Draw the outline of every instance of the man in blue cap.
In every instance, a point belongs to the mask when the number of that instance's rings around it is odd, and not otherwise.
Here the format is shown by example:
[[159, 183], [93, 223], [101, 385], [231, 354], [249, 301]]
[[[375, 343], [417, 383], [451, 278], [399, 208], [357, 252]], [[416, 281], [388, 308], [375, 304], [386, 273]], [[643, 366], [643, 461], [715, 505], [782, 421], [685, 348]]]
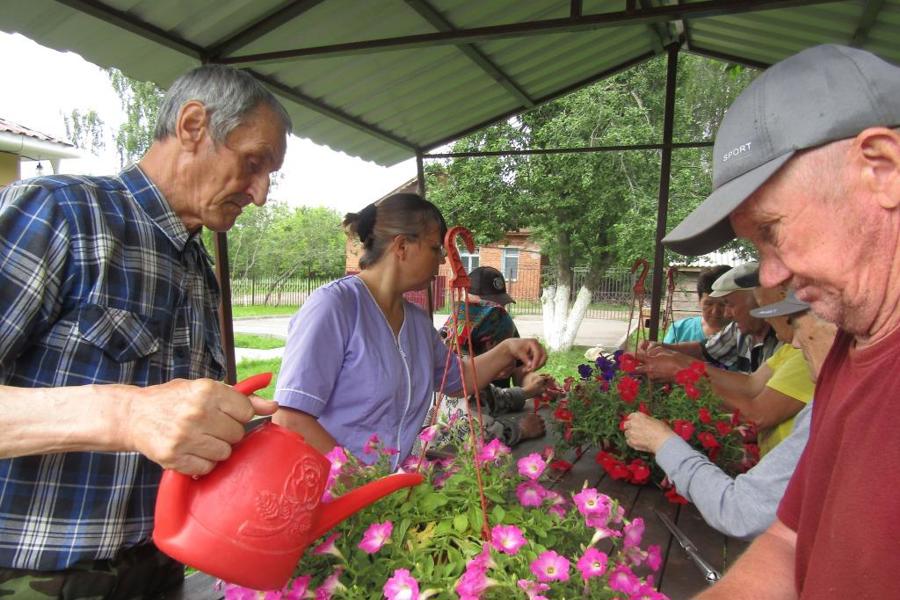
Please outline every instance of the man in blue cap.
[[761, 285], [770, 287], [785, 283], [819, 315], [837, 324], [841, 330], [819, 376], [810, 441], [778, 511], [778, 520], [753, 544], [725, 578], [700, 598], [900, 598], [900, 579], [895, 574], [900, 528], [893, 489], [900, 478], [900, 443], [895, 424], [900, 395], [895, 378], [900, 361], [900, 69], [865, 51], [828, 44], [808, 49], [771, 67], [751, 84], [730, 107], [717, 134], [714, 150], [714, 192], [663, 240], [671, 249], [686, 254], [704, 254], [738, 235], [751, 241], [759, 251]]

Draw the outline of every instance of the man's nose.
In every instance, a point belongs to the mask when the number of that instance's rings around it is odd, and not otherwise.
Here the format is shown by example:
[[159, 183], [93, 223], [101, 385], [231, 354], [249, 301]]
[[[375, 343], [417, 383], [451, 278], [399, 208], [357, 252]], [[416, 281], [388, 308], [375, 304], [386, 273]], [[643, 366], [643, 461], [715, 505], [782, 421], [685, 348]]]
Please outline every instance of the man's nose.
[[761, 258], [759, 269], [760, 284], [764, 287], [771, 288], [788, 281], [791, 277], [792, 273], [779, 258], [771, 254]]
[[249, 195], [253, 204], [260, 207], [264, 205], [267, 199], [267, 195], [270, 183], [270, 179], [268, 173], [260, 176], [254, 177], [247, 189], [246, 193]]

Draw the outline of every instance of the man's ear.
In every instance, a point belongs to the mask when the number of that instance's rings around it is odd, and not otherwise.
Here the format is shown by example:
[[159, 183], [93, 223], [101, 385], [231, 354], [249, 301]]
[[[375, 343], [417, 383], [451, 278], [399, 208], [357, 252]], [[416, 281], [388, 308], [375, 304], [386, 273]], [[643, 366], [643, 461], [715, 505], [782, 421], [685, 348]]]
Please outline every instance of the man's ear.
[[861, 164], [860, 179], [866, 190], [871, 193], [882, 207], [888, 209], [894, 209], [900, 207], [900, 133], [887, 128], [878, 127], [867, 129], [860, 133], [855, 140], [860, 152]]
[[191, 152], [195, 152], [205, 137], [209, 135], [208, 126], [208, 113], [204, 104], [196, 100], [192, 100], [184, 104], [179, 111], [176, 123], [176, 129], [175, 133], [180, 145], [186, 150]]

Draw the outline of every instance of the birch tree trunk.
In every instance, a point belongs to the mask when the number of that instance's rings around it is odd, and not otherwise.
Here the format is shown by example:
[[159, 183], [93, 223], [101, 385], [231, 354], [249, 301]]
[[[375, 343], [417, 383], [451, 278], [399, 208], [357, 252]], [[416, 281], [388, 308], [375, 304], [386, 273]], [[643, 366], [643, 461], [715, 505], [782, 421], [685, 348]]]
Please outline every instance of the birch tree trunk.
[[556, 285], [551, 285], [543, 289], [541, 297], [542, 309], [543, 337], [548, 347], [552, 347], [554, 312], [554, 304], [553, 299], [555, 295]]
[[564, 332], [559, 341], [558, 347], [556, 349], [560, 351], [568, 351], [573, 345], [579, 329], [590, 303], [591, 297], [591, 292], [586, 286], [582, 286], [579, 290], [576, 299], [567, 319]]
[[551, 350], [558, 350], [560, 345], [566, 334], [565, 330], [567, 318], [569, 313], [569, 306], [570, 288], [568, 285], [558, 284], [553, 301], [554, 311], [552, 326], [553, 331], [552, 336], [553, 341], [550, 345]]

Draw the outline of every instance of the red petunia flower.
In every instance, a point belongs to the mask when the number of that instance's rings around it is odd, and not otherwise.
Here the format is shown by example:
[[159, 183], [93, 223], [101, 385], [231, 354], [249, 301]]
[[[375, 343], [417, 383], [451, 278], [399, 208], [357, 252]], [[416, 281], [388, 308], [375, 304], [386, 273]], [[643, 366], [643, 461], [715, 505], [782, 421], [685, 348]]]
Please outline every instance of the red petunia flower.
[[678, 419], [672, 422], [672, 428], [679, 437], [686, 441], [689, 441], [693, 435], [695, 428], [694, 424], [690, 421]]
[[694, 361], [690, 364], [689, 369], [698, 375], [698, 378], [704, 376], [707, 371], [706, 367], [706, 363], [701, 361]]
[[698, 400], [700, 396], [700, 392], [692, 383], [688, 383], [684, 385], [685, 394], [690, 398], [694, 400]]
[[672, 487], [665, 491], [665, 495], [669, 502], [675, 504], [688, 504], [688, 500], [676, 492], [676, 488]]
[[614, 480], [622, 480], [626, 481], [630, 479], [631, 473], [626, 465], [620, 461], [616, 461], [607, 472]]
[[696, 372], [689, 368], [683, 369], [677, 372], [675, 378], [675, 382], [680, 385], [684, 386], [695, 383], [699, 378]]
[[705, 424], [709, 424], [713, 421], [710, 413], [708, 409], [703, 407], [698, 410], [698, 417], [701, 422]]
[[565, 404], [561, 403], [554, 412], [553, 415], [557, 420], [562, 422], [569, 423], [573, 420], [573, 413], [569, 410]]
[[572, 469], [573, 465], [569, 462], [561, 459], [557, 459], [552, 461], [549, 465], [551, 469], [562, 472], [567, 472]]
[[710, 450], [717, 449], [721, 447], [721, 445], [717, 439], [712, 433], [708, 432], [701, 432], [697, 437], [703, 447]]
[[631, 474], [630, 482], [637, 485], [642, 485], [648, 482], [649, 480], [651, 472], [648, 466], [643, 460], [636, 458], [627, 466]]
[[651, 413], [650, 409], [646, 403], [642, 402], [640, 403], [639, 404], [638, 411], [651, 417]]
[[721, 436], [726, 436], [732, 432], [733, 430], [730, 420], [720, 420], [715, 422], [715, 426]]
[[620, 396], [623, 401], [630, 404], [636, 399], [639, 389], [639, 385], [638, 381], [628, 376], [624, 376], [617, 382], [617, 389]]
[[633, 354], [627, 353], [623, 353], [619, 359], [619, 364], [620, 368], [623, 372], [630, 373], [634, 372], [639, 364], [638, 360], [636, 358]]

